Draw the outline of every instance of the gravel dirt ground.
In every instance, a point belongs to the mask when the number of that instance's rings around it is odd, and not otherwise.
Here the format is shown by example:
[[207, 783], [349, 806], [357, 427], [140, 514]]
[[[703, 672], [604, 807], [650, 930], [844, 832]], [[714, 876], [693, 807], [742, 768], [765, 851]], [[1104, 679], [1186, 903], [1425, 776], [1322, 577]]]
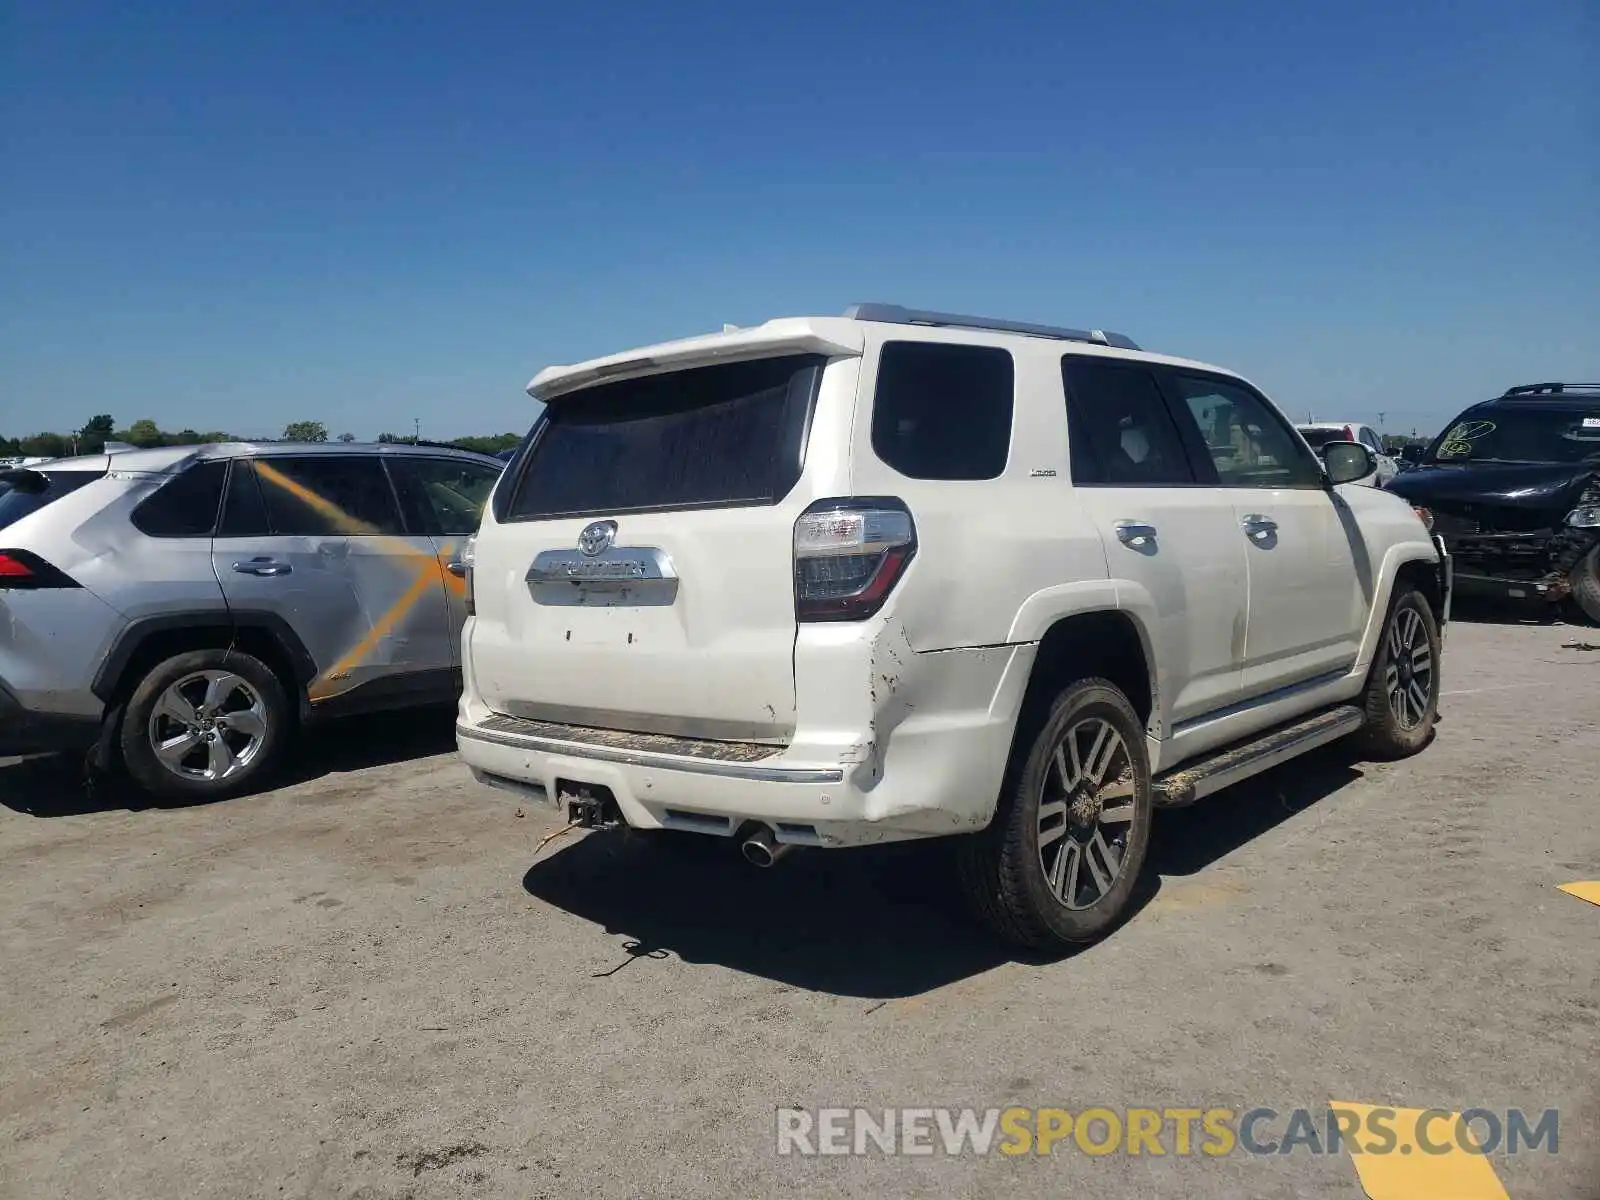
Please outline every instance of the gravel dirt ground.
[[1512, 1200], [1600, 1198], [1600, 909], [1556, 888], [1600, 875], [1600, 649], [1600, 631], [1500, 620], [1455, 623], [1446, 649], [1444, 719], [1434, 745], [1406, 763], [1370, 765], [1338, 745], [1157, 822], [1154, 879], [1134, 920], [1107, 942], [1055, 962], [1014, 961], [964, 918], [937, 852], [924, 847], [798, 854], [762, 873], [724, 853], [677, 853], [618, 835], [572, 836], [535, 851], [559, 820], [476, 785], [454, 758], [450, 713], [413, 714], [324, 732], [300, 754], [295, 780], [259, 796], [192, 808], [138, 807], [125, 793], [85, 791], [61, 762], [37, 760], [0, 766], [0, 1196], [11, 1197], [546, 1197], [833, 1196], [1360, 1197], [1351, 1154], [1089, 1156], [1065, 1144], [1054, 1155], [778, 1157], [774, 1126], [783, 1106], [1320, 1107], [1333, 1100], [1423, 1108], [1560, 1109], [1559, 1149], [1488, 1159]]

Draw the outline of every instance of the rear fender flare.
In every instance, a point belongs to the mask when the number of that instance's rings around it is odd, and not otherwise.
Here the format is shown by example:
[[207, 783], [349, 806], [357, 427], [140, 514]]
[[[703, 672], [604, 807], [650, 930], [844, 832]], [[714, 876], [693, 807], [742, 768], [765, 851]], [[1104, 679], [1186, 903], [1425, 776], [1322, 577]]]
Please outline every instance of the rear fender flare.
[[[1151, 702], [1150, 730], [1156, 737], [1164, 726], [1165, 673], [1151, 631], [1158, 619], [1154, 601], [1144, 589], [1124, 581], [1102, 578], [1046, 587], [1028, 597], [1015, 616], [1007, 641], [1011, 644], [1037, 645], [1054, 624], [1070, 617], [1119, 611], [1132, 620], [1142, 646], [1149, 678]], [[1014, 718], [1021, 705], [1032, 661], [1032, 656], [1019, 663], [1021, 679], [1002, 689], [1004, 696], [997, 696], [996, 711], [1003, 711], [1008, 700], [1015, 703], [1009, 715]]]
[[97, 698], [109, 705], [116, 697], [124, 682], [124, 676], [130, 664], [152, 637], [176, 631], [196, 631], [219, 632], [231, 636], [244, 629], [255, 629], [266, 633], [278, 643], [293, 668], [298, 691], [304, 696], [305, 687], [316, 674], [315, 661], [292, 626], [278, 614], [264, 611], [235, 609], [166, 613], [137, 619], [129, 623], [118, 636], [97, 670], [92, 689]]

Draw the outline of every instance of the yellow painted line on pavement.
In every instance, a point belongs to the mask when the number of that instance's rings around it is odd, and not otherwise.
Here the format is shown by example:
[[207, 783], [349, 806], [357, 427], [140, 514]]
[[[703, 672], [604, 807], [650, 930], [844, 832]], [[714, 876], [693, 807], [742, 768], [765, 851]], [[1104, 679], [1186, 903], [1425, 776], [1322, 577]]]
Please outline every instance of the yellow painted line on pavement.
[[[1393, 1131], [1397, 1144], [1385, 1153], [1363, 1152], [1353, 1147], [1349, 1153], [1364, 1192], [1372, 1200], [1510, 1200], [1486, 1155], [1461, 1148], [1459, 1132], [1471, 1137], [1470, 1130], [1458, 1130], [1459, 1114], [1436, 1112], [1425, 1127], [1420, 1124], [1429, 1111], [1331, 1101], [1333, 1110], [1354, 1113], [1364, 1128], [1374, 1110], [1394, 1114], [1388, 1125]], [[1426, 1148], [1417, 1141], [1418, 1129], [1430, 1144]]]
[[1596, 905], [1600, 905], [1600, 881], [1579, 881], [1566, 884], [1558, 885], [1559, 889], [1568, 894]]

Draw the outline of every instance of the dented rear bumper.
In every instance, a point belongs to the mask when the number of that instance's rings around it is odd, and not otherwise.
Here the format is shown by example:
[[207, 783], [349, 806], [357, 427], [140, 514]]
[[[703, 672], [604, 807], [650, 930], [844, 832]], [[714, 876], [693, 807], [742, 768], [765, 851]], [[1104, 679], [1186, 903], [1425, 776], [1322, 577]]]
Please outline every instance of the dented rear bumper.
[[490, 711], [477, 694], [468, 669], [456, 727], [459, 752], [480, 781], [555, 806], [564, 792], [606, 788], [629, 827], [678, 829], [731, 837], [747, 820], [771, 825], [780, 843], [849, 846], [975, 831], [987, 825], [993, 813], [1014, 720], [1036, 649], [1032, 644], [915, 653], [891, 619], [872, 636], [835, 626], [803, 631], [796, 655], [799, 721], [787, 745], [685, 738], [525, 720]]

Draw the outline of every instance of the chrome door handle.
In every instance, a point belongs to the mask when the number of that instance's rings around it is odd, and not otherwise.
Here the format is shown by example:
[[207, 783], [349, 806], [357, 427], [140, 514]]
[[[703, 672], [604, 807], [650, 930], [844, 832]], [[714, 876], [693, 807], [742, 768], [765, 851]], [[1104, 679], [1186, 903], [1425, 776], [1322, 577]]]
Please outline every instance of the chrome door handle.
[[458, 559], [453, 558], [447, 561], [446, 566], [447, 571], [452, 575], [459, 578], [464, 578], [467, 573], [467, 566]]
[[1114, 529], [1119, 540], [1125, 545], [1135, 548], [1141, 548], [1155, 541], [1157, 534], [1156, 528], [1150, 524], [1138, 521], [1125, 520], [1116, 522]]
[[1256, 541], [1265, 541], [1277, 532], [1278, 524], [1269, 517], [1261, 514], [1249, 514], [1242, 518], [1241, 524], [1247, 536]]
[[291, 564], [266, 557], [257, 557], [248, 560], [235, 562], [231, 566], [234, 572], [262, 577], [276, 577], [291, 574], [293, 569]]

